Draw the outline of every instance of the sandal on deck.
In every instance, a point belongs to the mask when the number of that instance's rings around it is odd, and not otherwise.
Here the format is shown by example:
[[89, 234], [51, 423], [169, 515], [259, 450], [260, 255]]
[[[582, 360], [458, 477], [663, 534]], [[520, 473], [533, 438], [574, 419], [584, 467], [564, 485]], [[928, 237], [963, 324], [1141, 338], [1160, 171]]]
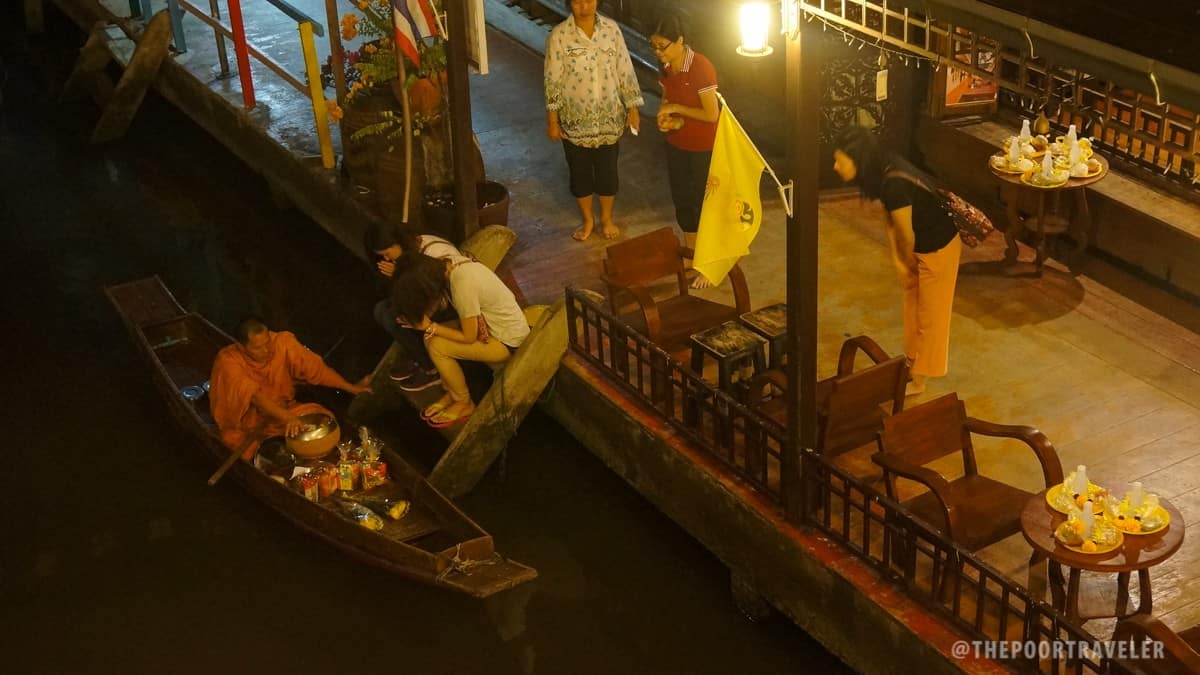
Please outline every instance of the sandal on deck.
[[439, 401], [432, 404], [421, 411], [420, 415], [421, 419], [427, 421], [443, 412], [454, 401]]
[[433, 428], [438, 429], [451, 426], [460, 422], [464, 422], [469, 419], [474, 410], [459, 416], [455, 416], [447, 415], [444, 410], [441, 410], [426, 419], [427, 424]]

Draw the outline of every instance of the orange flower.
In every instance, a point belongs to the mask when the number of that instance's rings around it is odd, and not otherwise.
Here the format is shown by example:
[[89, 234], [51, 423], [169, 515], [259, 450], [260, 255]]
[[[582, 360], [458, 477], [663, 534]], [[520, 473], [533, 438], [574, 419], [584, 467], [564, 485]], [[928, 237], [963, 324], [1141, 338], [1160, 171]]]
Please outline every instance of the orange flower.
[[341, 21], [341, 37], [346, 40], [351, 40], [358, 36], [358, 32], [357, 25], [359, 21], [359, 16], [351, 14], [345, 14]]
[[331, 123], [337, 124], [344, 116], [344, 112], [334, 99], [330, 99], [326, 101], [328, 112], [328, 116]]
[[367, 53], [372, 54], [376, 53], [379, 49], [373, 44], [368, 44], [363, 47]]

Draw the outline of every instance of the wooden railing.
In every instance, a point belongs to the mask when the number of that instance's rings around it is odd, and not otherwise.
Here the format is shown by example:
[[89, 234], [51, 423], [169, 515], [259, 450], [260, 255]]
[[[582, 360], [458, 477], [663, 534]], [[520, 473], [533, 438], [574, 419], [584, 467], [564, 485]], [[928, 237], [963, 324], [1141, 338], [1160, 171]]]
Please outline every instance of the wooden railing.
[[[261, 63], [297, 91], [310, 98], [323, 166], [328, 169], [336, 165], [328, 116], [317, 59], [314, 35], [325, 36], [322, 24], [283, 0], [265, 0], [270, 4], [296, 22], [305, 66], [304, 80], [295, 76], [287, 68], [256, 48], [247, 40], [240, 0], [226, 0], [230, 25], [226, 26], [222, 20], [218, 0], [209, 0], [210, 8], [207, 12], [185, 0], [167, 0], [169, 13], [172, 19], [174, 40], [177, 51], [187, 51], [182, 18], [186, 12], [213, 29], [222, 76], [230, 74], [224, 38], [230, 38], [233, 42], [244, 107], [248, 111], [256, 106], [254, 83], [250, 63], [250, 57]], [[149, 14], [149, 0], [130, 0], [131, 15], [147, 18]], [[331, 34], [332, 41], [337, 34]]]
[[815, 528], [844, 547], [910, 596], [973, 640], [989, 644], [1017, 644], [1037, 647], [1031, 657], [1024, 653], [1009, 662], [1022, 670], [1051, 674], [1104, 672], [1109, 663], [1094, 649], [1096, 638], [1018, 583], [959, 546], [860, 479], [840, 469], [812, 450], [802, 450], [798, 455], [802, 479], [797, 484], [800, 494], [792, 501], [779, 480], [785, 451], [785, 430], [774, 421], [749, 410], [618, 319], [586, 293], [570, 288], [565, 293], [570, 351], [614, 382], [646, 412], [657, 416], [771, 501], [785, 515], [784, 503], [799, 503], [798, 516], [788, 516], [800, 526]]
[[719, 391], [639, 333], [611, 316], [605, 308], [578, 291], [568, 288], [566, 301], [569, 342], [573, 351], [587, 362], [601, 369], [647, 410], [659, 415], [678, 432], [721, 461], [736, 475], [777, 503], [781, 503], [780, 475], [785, 430], [773, 420], [754, 414], [725, 392]]

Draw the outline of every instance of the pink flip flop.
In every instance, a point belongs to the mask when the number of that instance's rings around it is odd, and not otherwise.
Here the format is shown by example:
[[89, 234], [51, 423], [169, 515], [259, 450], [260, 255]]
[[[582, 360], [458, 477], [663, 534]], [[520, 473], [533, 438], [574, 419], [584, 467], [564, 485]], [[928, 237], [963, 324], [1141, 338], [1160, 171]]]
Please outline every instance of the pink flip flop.
[[469, 419], [473, 411], [460, 416], [448, 418], [444, 416], [444, 410], [439, 412], [425, 419], [427, 424], [433, 428], [438, 429], [451, 426], [460, 422], [464, 422]]

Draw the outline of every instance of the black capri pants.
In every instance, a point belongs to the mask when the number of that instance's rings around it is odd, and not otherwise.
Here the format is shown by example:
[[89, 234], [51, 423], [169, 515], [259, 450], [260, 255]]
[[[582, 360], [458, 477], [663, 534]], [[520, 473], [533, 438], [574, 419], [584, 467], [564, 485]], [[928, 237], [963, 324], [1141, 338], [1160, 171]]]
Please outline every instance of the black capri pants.
[[712, 151], [689, 151], [667, 144], [668, 158], [668, 174], [671, 197], [674, 204], [677, 223], [684, 233], [697, 233], [712, 155]]
[[619, 145], [615, 143], [594, 148], [588, 148], [575, 145], [567, 140], [563, 140], [563, 146], [568, 166], [571, 194], [578, 199], [597, 194], [601, 196], [616, 196], [618, 188], [618, 163]]

